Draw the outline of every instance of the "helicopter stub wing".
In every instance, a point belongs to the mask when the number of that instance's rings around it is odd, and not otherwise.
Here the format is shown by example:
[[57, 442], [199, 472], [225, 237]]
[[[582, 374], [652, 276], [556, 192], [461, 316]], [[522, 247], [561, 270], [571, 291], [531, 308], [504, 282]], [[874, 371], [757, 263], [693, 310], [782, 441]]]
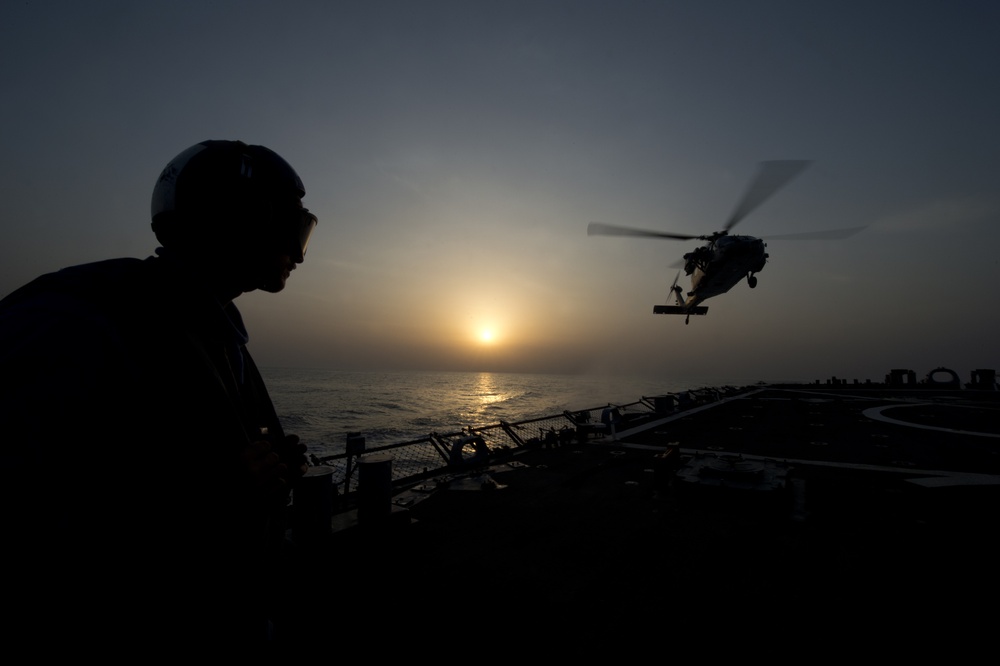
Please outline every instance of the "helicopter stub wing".
[[682, 306], [660, 305], [654, 305], [653, 310], [654, 314], [698, 315], [706, 315], [708, 311], [708, 306], [698, 306], [690, 308], [686, 308]]

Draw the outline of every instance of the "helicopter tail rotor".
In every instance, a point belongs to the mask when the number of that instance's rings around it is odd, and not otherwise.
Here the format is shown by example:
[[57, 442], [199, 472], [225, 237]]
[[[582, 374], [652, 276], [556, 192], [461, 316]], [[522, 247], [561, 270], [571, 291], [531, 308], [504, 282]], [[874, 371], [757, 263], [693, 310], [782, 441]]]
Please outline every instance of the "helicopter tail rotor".
[[[677, 283], [680, 276], [680, 270], [676, 275], [671, 286], [670, 291], [676, 300], [678, 306], [683, 306], [684, 302], [682, 295], [682, 289]], [[669, 302], [669, 296], [668, 299]]]

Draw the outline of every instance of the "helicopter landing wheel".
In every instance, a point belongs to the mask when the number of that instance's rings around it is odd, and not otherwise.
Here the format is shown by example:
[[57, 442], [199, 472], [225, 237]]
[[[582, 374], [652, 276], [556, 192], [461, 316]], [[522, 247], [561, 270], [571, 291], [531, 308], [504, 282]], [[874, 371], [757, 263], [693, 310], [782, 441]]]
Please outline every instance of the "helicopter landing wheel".
[[754, 289], [757, 285], [757, 280], [756, 276], [752, 275], [748, 275], [747, 279], [749, 287]]

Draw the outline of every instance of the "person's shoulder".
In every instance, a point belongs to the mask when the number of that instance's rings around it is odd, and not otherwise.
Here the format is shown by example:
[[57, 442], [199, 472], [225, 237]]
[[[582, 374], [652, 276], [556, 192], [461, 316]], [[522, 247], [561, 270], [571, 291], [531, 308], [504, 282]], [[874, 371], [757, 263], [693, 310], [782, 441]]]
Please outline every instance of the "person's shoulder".
[[150, 260], [134, 258], [116, 258], [66, 267], [40, 276], [16, 290], [0, 301], [0, 310], [14, 308], [32, 302], [44, 301], [51, 303], [59, 301], [70, 301], [98, 303], [117, 299], [141, 289], [150, 279]]
[[150, 261], [131, 257], [123, 257], [70, 266], [41, 277], [49, 278], [55, 281], [68, 281], [73, 284], [78, 284], [82, 281], [90, 280], [99, 282], [104, 281], [110, 282], [132, 277], [137, 277], [143, 272]]

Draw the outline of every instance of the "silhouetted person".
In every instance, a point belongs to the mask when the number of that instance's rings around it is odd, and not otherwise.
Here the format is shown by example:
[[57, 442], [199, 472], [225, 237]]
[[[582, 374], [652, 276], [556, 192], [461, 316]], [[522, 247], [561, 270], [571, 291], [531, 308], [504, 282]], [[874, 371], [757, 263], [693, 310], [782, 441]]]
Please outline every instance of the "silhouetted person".
[[149, 259], [124, 258], [71, 267], [39, 277], [0, 301], [0, 432], [3, 448], [5, 586], [5, 642], [22, 641], [42, 650], [63, 647], [81, 655], [143, 645], [150, 654], [196, 647], [252, 648], [266, 641], [271, 598], [299, 575], [280, 566], [281, 518], [291, 485], [305, 470], [304, 446], [283, 431], [259, 373], [245, 346], [249, 338], [233, 299], [250, 290], [282, 291], [291, 271], [301, 262], [317, 218], [302, 207], [303, 184], [291, 166], [270, 149], [234, 141], [204, 141], [180, 153], [162, 170], [152, 196], [152, 227], [161, 246]]

